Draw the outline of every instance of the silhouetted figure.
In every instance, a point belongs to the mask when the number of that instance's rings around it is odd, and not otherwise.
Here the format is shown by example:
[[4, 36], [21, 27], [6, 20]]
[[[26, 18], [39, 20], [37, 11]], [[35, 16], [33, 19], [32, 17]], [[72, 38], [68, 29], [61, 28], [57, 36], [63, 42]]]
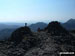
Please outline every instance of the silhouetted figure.
[[27, 26], [27, 23], [25, 23], [25, 26]]

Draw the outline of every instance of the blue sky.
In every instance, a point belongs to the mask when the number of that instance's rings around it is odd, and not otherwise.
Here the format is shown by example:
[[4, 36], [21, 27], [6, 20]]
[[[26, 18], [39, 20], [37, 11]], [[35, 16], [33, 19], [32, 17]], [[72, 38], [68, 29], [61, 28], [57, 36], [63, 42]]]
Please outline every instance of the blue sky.
[[75, 20], [75, 0], [0, 0], [0, 22], [49, 22], [55, 20], [57, 20], [61, 22], [64, 22], [70, 19], [70, 18], [74, 18]]

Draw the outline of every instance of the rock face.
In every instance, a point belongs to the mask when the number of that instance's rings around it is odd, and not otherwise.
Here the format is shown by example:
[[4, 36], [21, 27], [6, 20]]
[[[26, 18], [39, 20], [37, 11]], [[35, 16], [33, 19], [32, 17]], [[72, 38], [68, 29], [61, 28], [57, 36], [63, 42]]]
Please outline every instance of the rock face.
[[24, 37], [25, 36], [29, 35], [32, 36], [32, 33], [29, 27], [26, 26], [24, 27], [19, 28], [13, 32], [11, 36], [11, 40], [17, 43], [21, 42]]
[[52, 35], [59, 36], [60, 35], [64, 35], [68, 34], [68, 31], [62, 27], [60, 23], [56, 21], [52, 21], [54, 22], [49, 23], [47, 27], [46, 26], [45, 30]]
[[[35, 46], [36, 46], [40, 39], [36, 38], [35, 37], [31, 31], [31, 29], [29, 27], [25, 26], [26, 27], [22, 27], [14, 31], [11, 36], [10, 41], [14, 42], [14, 44], [12, 45], [18, 46], [16, 45], [22, 45], [23, 47], [22, 48], [26, 50], [27, 50]], [[20, 47], [21, 47], [22, 46], [20, 46]]]
[[[60, 42], [60, 44], [64, 44], [62, 43], [69, 44], [75, 44], [71, 42], [74, 42], [75, 39], [74, 36], [73, 36], [68, 32], [70, 31], [68, 31], [64, 28], [63, 28], [59, 22], [55, 21], [54, 21], [50, 23], [49, 23], [47, 27], [46, 26], [45, 31], [51, 35], [51, 36], [55, 36], [52, 38], [54, 39], [58, 42]], [[58, 36], [60, 37], [57, 37]]]
[[[26, 28], [24, 27], [18, 29], [14, 32], [12, 34], [12, 38], [11, 39], [13, 40], [9, 41], [4, 41], [0, 42], [0, 55], [3, 56], [59, 56], [59, 54], [61, 51], [66, 52], [68, 52], [75, 51], [75, 44], [74, 46], [75, 36], [74, 38], [71, 34], [67, 33], [69, 31], [67, 31], [57, 22], [53, 22], [49, 23], [49, 24], [45, 29], [45, 31], [35, 32], [31, 32], [31, 31], [27, 26]], [[15, 41], [15, 45], [18, 41], [18, 44], [16, 45], [15, 46], [14, 43]], [[67, 34], [65, 35], [63, 35], [59, 33]], [[53, 31], [54, 35], [50, 34], [51, 33], [52, 33]], [[58, 34], [56, 34], [57, 31]]]

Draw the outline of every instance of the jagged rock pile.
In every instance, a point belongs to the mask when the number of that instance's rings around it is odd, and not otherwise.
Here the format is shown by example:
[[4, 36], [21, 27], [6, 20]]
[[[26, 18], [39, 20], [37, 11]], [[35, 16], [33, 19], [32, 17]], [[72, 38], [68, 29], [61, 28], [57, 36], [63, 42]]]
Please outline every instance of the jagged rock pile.
[[[25, 36], [25, 39], [22, 39], [22, 41], [16, 45], [14, 45], [14, 41], [4, 41], [0, 43], [0, 55], [7, 56], [24, 56], [27, 51], [32, 48], [36, 46], [40, 43], [38, 38], [36, 38], [33, 36], [28, 35], [30, 36]], [[37, 37], [37, 36], [36, 35], [36, 37]]]
[[24, 49], [17, 46], [15, 46], [14, 47], [13, 42], [8, 43], [10, 42], [8, 41], [6, 41], [0, 45], [0, 55], [7, 56], [23, 56], [26, 50], [24, 50]]
[[[18, 45], [14, 46], [13, 43], [14, 42], [11, 42], [5, 41], [0, 44], [0, 55], [7, 56], [59, 56], [59, 52], [62, 51], [75, 51], [75, 50], [74, 46], [70, 45], [63, 43], [65, 44], [60, 44], [56, 43], [56, 42], [52, 37], [54, 36], [50, 36], [48, 33], [44, 32], [39, 32], [41, 33], [38, 32], [33, 34], [35, 35], [35, 38], [39, 38], [40, 40], [40, 42], [39, 43], [35, 43], [38, 45], [31, 47], [33, 48], [29, 48], [29, 50], [26, 50], [27, 46], [25, 46], [24, 42], [25, 44], [24, 38]], [[31, 36], [28, 37], [31, 38]], [[59, 36], [58, 35], [58, 37], [59, 37]], [[59, 42], [59, 41], [58, 40], [58, 42]]]
[[58, 36], [63, 35], [61, 36], [69, 34], [67, 30], [63, 28], [59, 22], [55, 21], [52, 22], [48, 24], [48, 25], [45, 29], [46, 31], [52, 35]]
[[[68, 51], [70, 49], [74, 49], [72, 47], [68, 48], [64, 45], [60, 44], [62, 45], [60, 45], [56, 43], [55, 44], [55, 40], [51, 38], [53, 37], [51, 36], [45, 32], [39, 32], [41, 33], [36, 32], [38, 33], [34, 33], [35, 37], [39, 38], [40, 39], [40, 43], [38, 40], [39, 43], [35, 43], [38, 45], [31, 47], [33, 48], [29, 48], [29, 50], [26, 50], [27, 46], [25, 46], [24, 42], [25, 44], [24, 40], [17, 45], [15, 46], [14, 47], [13, 42], [5, 42], [0, 45], [0, 52], [1, 50], [0, 54], [6, 56], [54, 56], [52, 55], [57, 56], [58, 56], [60, 51]], [[30, 38], [32, 37], [30, 36], [29, 36]]]
[[[59, 56], [59, 52], [64, 51], [75, 51], [75, 50], [74, 46], [66, 44], [65, 43], [61, 44], [56, 43], [56, 39], [55, 41], [52, 37], [54, 36], [50, 36], [48, 33], [44, 32], [41, 32], [36, 34], [40, 36], [38, 36], [41, 40], [41, 41], [38, 47], [37, 45], [35, 48], [31, 48], [24, 56]], [[59, 36], [58, 35], [58, 37], [59, 37]], [[58, 40], [58, 42], [59, 42], [59, 41]]]

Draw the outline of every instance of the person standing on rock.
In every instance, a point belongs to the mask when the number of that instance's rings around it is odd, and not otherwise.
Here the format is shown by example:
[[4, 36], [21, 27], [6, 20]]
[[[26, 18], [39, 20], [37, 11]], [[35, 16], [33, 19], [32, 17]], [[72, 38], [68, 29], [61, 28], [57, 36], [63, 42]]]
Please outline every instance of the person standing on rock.
[[27, 23], [25, 23], [25, 28], [27, 25]]

